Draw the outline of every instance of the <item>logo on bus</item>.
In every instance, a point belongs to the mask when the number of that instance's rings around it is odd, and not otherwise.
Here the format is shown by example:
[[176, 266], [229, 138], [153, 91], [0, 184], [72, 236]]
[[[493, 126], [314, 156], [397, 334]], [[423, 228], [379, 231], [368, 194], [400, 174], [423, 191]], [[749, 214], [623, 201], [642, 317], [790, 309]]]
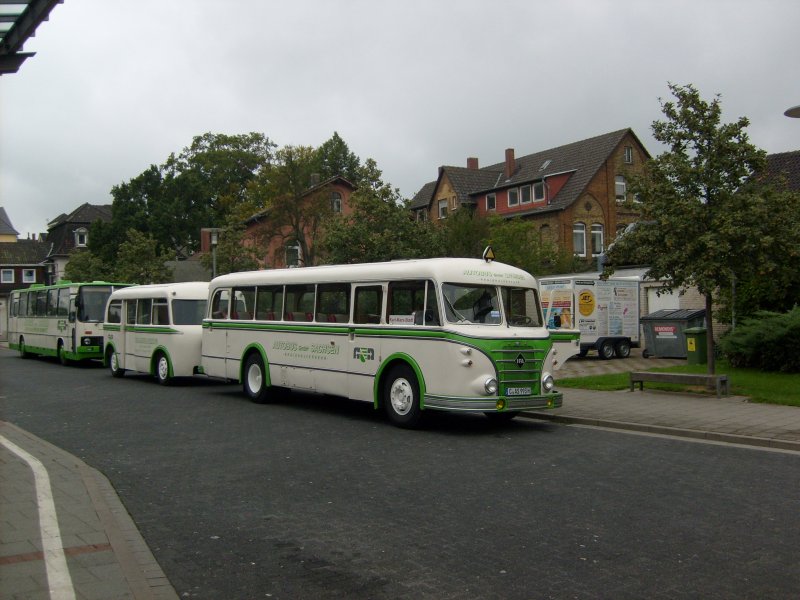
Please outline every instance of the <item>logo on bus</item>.
[[353, 358], [360, 360], [360, 362], [364, 363], [369, 360], [370, 361], [374, 361], [374, 349], [370, 348], [363, 348], [355, 347], [354, 352]]
[[522, 368], [525, 364], [525, 360], [524, 355], [520, 354], [516, 357], [515, 361], [515, 365], [516, 364], [518, 368]]
[[63, 332], [67, 330], [67, 321], [62, 319], [58, 320], [57, 327], [58, 331]]

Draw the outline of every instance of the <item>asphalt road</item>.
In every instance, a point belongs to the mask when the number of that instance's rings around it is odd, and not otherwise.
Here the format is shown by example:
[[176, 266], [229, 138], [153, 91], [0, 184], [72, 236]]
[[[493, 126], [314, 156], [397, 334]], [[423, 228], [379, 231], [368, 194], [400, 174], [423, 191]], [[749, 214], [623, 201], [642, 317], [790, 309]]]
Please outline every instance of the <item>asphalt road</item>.
[[0, 416], [81, 458], [108, 476], [180, 597], [210, 599], [313, 598], [796, 598], [800, 592], [800, 457], [796, 455], [549, 424], [523, 419], [498, 426], [481, 416], [438, 414], [419, 431], [398, 430], [367, 405], [332, 398], [295, 395], [269, 405], [250, 404], [238, 387], [195, 377], [167, 389], [140, 375], [116, 379], [99, 366], [64, 367], [44, 359], [21, 360], [12, 352], [0, 350]]

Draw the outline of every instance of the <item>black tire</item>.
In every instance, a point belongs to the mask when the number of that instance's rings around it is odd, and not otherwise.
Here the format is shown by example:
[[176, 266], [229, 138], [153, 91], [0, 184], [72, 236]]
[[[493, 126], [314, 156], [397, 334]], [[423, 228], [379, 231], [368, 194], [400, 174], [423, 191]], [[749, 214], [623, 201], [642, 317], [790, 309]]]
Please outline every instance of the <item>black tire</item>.
[[626, 340], [620, 340], [616, 345], [615, 349], [615, 353], [618, 358], [628, 358], [631, 353], [631, 348], [630, 343]]
[[405, 364], [399, 364], [390, 368], [384, 381], [382, 402], [389, 420], [395, 425], [406, 428], [412, 428], [418, 425], [422, 416], [422, 411], [420, 407], [420, 390], [416, 375], [411, 367]]
[[519, 415], [521, 411], [506, 411], [504, 412], [488, 412], [484, 413], [491, 422], [498, 423], [502, 423], [509, 422]]
[[162, 352], [158, 352], [156, 356], [155, 371], [156, 378], [159, 384], [166, 386], [171, 383], [171, 378], [170, 374], [171, 366], [168, 357]]
[[109, 348], [106, 353], [106, 359], [112, 376], [118, 378], [123, 377], [125, 372], [119, 365], [117, 353], [115, 352], [113, 348]]
[[30, 354], [26, 351], [24, 338], [21, 337], [19, 341], [19, 345], [18, 346], [19, 350], [19, 354], [21, 358], [25, 359], [30, 357]]
[[613, 358], [615, 353], [614, 346], [612, 342], [608, 340], [604, 340], [598, 348], [598, 353], [601, 359], [607, 360]]
[[59, 341], [57, 349], [57, 357], [60, 364], [64, 366], [68, 366], [70, 364], [70, 360], [66, 357], [64, 349], [64, 345], [62, 341]]
[[266, 385], [266, 379], [265, 368], [261, 356], [257, 353], [253, 353], [248, 356], [246, 360], [242, 379], [242, 383], [244, 392], [253, 402], [262, 404], [268, 401], [268, 388]]

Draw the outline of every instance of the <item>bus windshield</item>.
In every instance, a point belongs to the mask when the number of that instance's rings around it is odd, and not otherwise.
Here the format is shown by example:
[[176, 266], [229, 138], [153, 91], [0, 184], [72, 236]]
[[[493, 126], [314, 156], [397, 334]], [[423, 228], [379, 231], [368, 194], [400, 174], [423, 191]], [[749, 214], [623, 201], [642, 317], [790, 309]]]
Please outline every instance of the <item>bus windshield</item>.
[[501, 306], [507, 325], [517, 327], [541, 327], [542, 321], [537, 295], [534, 289], [528, 288], [502, 287], [445, 283], [442, 287], [447, 320], [453, 323], [470, 324], [490, 324], [495, 325], [501, 323]]
[[84, 286], [80, 288], [77, 301], [78, 311], [78, 320], [82, 322], [103, 322], [106, 303], [112, 291], [111, 286]]

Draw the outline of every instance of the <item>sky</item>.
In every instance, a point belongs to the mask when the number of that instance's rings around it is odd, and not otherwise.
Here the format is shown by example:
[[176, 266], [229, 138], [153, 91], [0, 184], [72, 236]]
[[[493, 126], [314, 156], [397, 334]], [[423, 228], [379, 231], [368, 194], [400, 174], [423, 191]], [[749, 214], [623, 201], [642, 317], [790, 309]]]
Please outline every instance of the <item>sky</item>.
[[34, 53], [16, 74], [0, 76], [0, 203], [21, 235], [46, 231], [48, 222], [86, 203], [111, 204], [111, 189], [190, 145], [192, 138], [207, 132], [230, 134], [262, 132], [279, 146], [319, 146], [337, 132], [360, 159], [374, 158], [385, 180], [409, 199], [445, 165], [466, 166], [467, 157], [478, 157], [481, 167], [504, 161], [504, 149], [513, 147], [518, 157], [630, 126], [653, 156], [664, 151], [650, 134], [653, 121], [662, 118], [660, 100], [671, 100], [668, 84], [693, 84], [707, 101], [721, 95], [724, 123], [748, 117], [750, 141], [770, 153], [800, 150], [800, 120], [784, 116], [784, 110], [800, 104], [800, 2], [793, 0], [230, 0], [64, 0], [23, 47]]

